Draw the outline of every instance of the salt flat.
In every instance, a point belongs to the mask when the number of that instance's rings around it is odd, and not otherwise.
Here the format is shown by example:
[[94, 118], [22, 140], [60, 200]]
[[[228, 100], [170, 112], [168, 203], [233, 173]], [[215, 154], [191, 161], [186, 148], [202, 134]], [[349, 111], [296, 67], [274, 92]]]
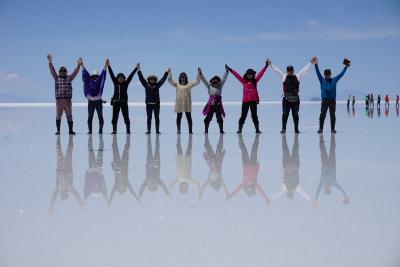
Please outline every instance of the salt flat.
[[[400, 116], [392, 104], [387, 114], [383, 106], [379, 117], [376, 107], [372, 115], [361, 104], [348, 114], [345, 105], [337, 105], [337, 135], [331, 135], [327, 126], [323, 135], [316, 134], [319, 111], [319, 104], [302, 104], [300, 111], [300, 135], [294, 135], [291, 118], [288, 123], [288, 134], [279, 135], [281, 111], [280, 104], [261, 104], [259, 110], [262, 135], [255, 135], [252, 123], [248, 116], [242, 136], [235, 135], [240, 109], [238, 105], [226, 106], [225, 136], [218, 135], [215, 120], [211, 124], [209, 136], [203, 135], [202, 106], [196, 106], [193, 111], [194, 135], [188, 136], [185, 117], [182, 121], [182, 136], [176, 135], [173, 107], [167, 106], [161, 108], [161, 136], [145, 136], [145, 109], [139, 106], [130, 108], [133, 132], [130, 136], [125, 135], [123, 121], [120, 117], [119, 135], [111, 136], [111, 108], [105, 108], [105, 134], [88, 136], [86, 125], [87, 111], [85, 107], [74, 107], [73, 112], [77, 136], [69, 137], [64, 117], [61, 137], [55, 137], [55, 110], [51, 107], [1, 107], [0, 112], [0, 266], [353, 266], [400, 266], [400, 196], [398, 192], [400, 187]], [[95, 115], [94, 133], [98, 126]]]

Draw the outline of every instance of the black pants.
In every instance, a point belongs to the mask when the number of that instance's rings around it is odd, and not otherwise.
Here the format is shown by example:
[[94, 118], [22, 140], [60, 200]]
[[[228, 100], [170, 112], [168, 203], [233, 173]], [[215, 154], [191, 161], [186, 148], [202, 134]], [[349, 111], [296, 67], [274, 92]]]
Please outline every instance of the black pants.
[[336, 109], [336, 100], [334, 99], [322, 99], [321, 106], [321, 111], [319, 119], [319, 123], [320, 123], [319, 129], [323, 130], [323, 127], [325, 119], [328, 109], [329, 109], [331, 124], [331, 130], [335, 130], [335, 125], [336, 119], [335, 115]]
[[300, 105], [300, 101], [294, 102], [290, 102], [285, 98], [283, 98], [282, 103], [282, 130], [285, 130], [290, 111], [292, 111], [292, 116], [295, 128], [295, 130], [298, 130], [299, 115], [298, 114]]
[[[192, 121], [191, 112], [185, 112], [186, 117], [188, 122], [189, 133], [192, 133]], [[176, 121], [177, 127], [177, 131], [180, 132], [181, 128], [181, 122], [182, 116], [182, 112], [178, 112], [180, 113], [177, 113], [177, 117]]]
[[251, 101], [253, 102], [246, 102], [242, 103], [241, 116], [239, 120], [239, 124], [244, 124], [245, 121], [249, 110], [250, 109], [253, 122], [256, 127], [258, 127], [259, 121], [258, 122], [257, 109], [257, 102], [255, 101]]
[[222, 110], [221, 105], [211, 105], [210, 109], [207, 114], [204, 120], [205, 123], [210, 123], [212, 120], [214, 113], [216, 114], [217, 122], [219, 123], [223, 122], [222, 114]]
[[130, 125], [129, 114], [128, 104], [127, 101], [123, 101], [119, 102], [115, 101], [113, 103], [113, 110], [112, 123], [113, 125], [117, 125], [120, 109], [122, 112], [123, 117], [126, 125]]
[[151, 124], [152, 118], [153, 113], [154, 113], [156, 129], [156, 132], [159, 132], [159, 126], [160, 122], [159, 118], [160, 110], [160, 103], [156, 103], [152, 104], [146, 103], [147, 122], [147, 129], [150, 133], [151, 128]]
[[93, 118], [95, 110], [96, 110], [98, 117], [99, 121], [99, 125], [102, 126], [104, 123], [103, 114], [102, 110], [103, 110], [102, 102], [101, 98], [100, 100], [93, 101], [89, 100], [88, 103], [88, 119], [87, 124], [88, 122], [89, 128], [92, 124]]

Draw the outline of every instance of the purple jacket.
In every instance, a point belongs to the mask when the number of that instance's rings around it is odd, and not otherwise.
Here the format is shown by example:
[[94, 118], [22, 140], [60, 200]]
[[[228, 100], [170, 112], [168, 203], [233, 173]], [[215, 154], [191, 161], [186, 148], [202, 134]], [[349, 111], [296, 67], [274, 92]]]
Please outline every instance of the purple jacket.
[[106, 78], [106, 71], [104, 68], [96, 80], [91, 80], [91, 76], [85, 68], [84, 67], [82, 73], [82, 77], [84, 84], [84, 94], [87, 99], [93, 101], [100, 100], [102, 96]]

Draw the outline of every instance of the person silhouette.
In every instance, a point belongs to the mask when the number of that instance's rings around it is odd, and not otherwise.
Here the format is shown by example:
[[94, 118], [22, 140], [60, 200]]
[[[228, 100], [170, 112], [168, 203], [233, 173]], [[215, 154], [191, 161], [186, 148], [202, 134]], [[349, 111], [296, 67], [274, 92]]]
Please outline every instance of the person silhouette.
[[256, 134], [253, 143], [250, 156], [249, 155], [245, 143], [244, 143], [242, 135], [238, 135], [239, 141], [239, 146], [241, 150], [242, 161], [243, 175], [243, 180], [239, 185], [233, 192], [228, 195], [228, 200], [234, 196], [238, 193], [243, 189], [248, 197], [254, 197], [257, 193], [261, 195], [265, 202], [268, 204], [271, 202], [269, 198], [258, 182], [259, 163], [257, 158], [259, 142], [259, 134]]
[[64, 155], [61, 144], [60, 136], [57, 134], [56, 149], [56, 187], [52, 194], [49, 211], [50, 215], [53, 213], [56, 200], [59, 195], [62, 201], [64, 202], [68, 200], [70, 194], [72, 194], [77, 200], [81, 208], [84, 206], [84, 202], [78, 192], [75, 188], [73, 179], [74, 179], [72, 156], [73, 156], [73, 135], [69, 135], [68, 144], [65, 156]]
[[160, 186], [164, 192], [168, 196], [170, 196], [169, 190], [165, 183], [161, 180], [160, 175], [161, 160], [160, 159], [160, 139], [159, 135], [156, 135], [156, 140], [154, 154], [153, 153], [151, 136], [147, 134], [147, 141], [146, 164], [146, 177], [141, 186], [139, 192], [139, 197], [141, 198], [146, 188], [151, 192], [157, 192]]
[[300, 168], [299, 143], [298, 134], [295, 134], [291, 153], [290, 154], [287, 142], [286, 135], [282, 135], [282, 156], [283, 176], [281, 189], [274, 195], [273, 200], [277, 199], [285, 193], [288, 199], [293, 199], [294, 195], [296, 192], [304, 199], [311, 204], [311, 199], [301, 186], [300, 183], [300, 177], [299, 172]]
[[223, 187], [225, 194], [226, 199], [229, 194], [228, 188], [223, 179], [222, 171], [222, 167], [223, 161], [225, 154], [224, 144], [223, 143], [224, 135], [220, 135], [215, 153], [210, 143], [208, 135], [205, 135], [204, 146], [204, 150], [203, 157], [207, 164], [209, 169], [208, 173], [208, 177], [204, 183], [201, 188], [201, 193], [202, 195], [205, 189], [209, 184], [215, 191], [219, 191]]
[[176, 164], [176, 177], [174, 181], [169, 185], [170, 192], [177, 183], [179, 185], [179, 189], [182, 194], [186, 194], [189, 190], [189, 186], [192, 185], [196, 188], [198, 192], [198, 196], [200, 197], [201, 192], [200, 190], [201, 186], [199, 182], [195, 180], [192, 176], [192, 135], [190, 134], [188, 138], [188, 142], [186, 152], [187, 153], [183, 154], [181, 142], [181, 136], [177, 134], [177, 141], [176, 146], [177, 150], [177, 154], [175, 158]]
[[321, 172], [320, 181], [314, 198], [313, 205], [316, 206], [318, 201], [319, 196], [323, 187], [325, 195], [330, 195], [333, 187], [340, 191], [343, 196], [343, 204], [350, 204], [350, 199], [341, 185], [337, 182], [336, 175], [336, 148], [335, 135], [331, 133], [329, 156], [327, 152], [322, 133], [319, 136], [319, 145], [321, 161]]
[[130, 135], [126, 135], [126, 139], [124, 149], [121, 158], [119, 151], [118, 144], [117, 135], [113, 135], [112, 147], [113, 155], [113, 160], [111, 164], [115, 179], [114, 185], [112, 189], [108, 203], [108, 207], [110, 207], [115, 194], [117, 192], [120, 194], [124, 194], [128, 191], [133, 195], [135, 199], [139, 202], [139, 198], [133, 189], [132, 185], [130, 184], [128, 172], [129, 170], [129, 161], [130, 139]]
[[107, 192], [105, 180], [103, 172], [103, 158], [104, 144], [103, 137], [100, 133], [99, 138], [99, 143], [97, 153], [97, 158], [94, 153], [92, 135], [88, 135], [88, 168], [85, 173], [83, 194], [85, 203], [92, 194], [96, 196], [100, 193], [107, 201]]

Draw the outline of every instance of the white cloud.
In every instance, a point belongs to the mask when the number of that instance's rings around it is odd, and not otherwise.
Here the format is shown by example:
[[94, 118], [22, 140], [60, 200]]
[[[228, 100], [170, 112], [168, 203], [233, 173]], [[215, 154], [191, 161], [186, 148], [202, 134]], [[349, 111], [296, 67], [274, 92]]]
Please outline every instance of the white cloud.
[[9, 73], [0, 70], [0, 83], [12, 82], [16, 82], [21, 81], [23, 80], [21, 76], [17, 73]]

